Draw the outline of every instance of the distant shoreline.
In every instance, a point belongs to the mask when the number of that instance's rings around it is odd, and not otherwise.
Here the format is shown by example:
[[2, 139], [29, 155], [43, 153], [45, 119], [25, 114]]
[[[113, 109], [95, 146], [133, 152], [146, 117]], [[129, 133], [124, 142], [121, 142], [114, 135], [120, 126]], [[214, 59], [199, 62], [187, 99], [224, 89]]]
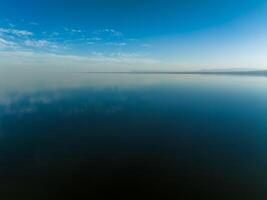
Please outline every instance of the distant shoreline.
[[230, 75], [249, 76], [267, 76], [267, 70], [262, 70], [260, 71], [217, 71], [219, 72], [213, 71], [191, 71], [193, 72], [185, 71], [138, 71], [120, 72], [80, 72], [78, 73], [97, 74], [141, 74], [139, 75], [145, 74], [158, 75], [156, 74], [171, 75], [212, 75]]

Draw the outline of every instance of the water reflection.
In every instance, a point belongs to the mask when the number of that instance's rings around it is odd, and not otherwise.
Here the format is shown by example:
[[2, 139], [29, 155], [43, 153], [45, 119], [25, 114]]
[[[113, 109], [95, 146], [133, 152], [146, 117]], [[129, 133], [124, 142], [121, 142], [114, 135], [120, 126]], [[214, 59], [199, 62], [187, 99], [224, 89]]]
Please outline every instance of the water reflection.
[[7, 76], [5, 85], [1, 85], [0, 112], [0, 181], [2, 197], [17, 199], [21, 197], [34, 198], [42, 197], [46, 198], [61, 197], [77, 198], [86, 196], [93, 198], [105, 197], [109, 198], [144, 199], [266, 199], [267, 175], [266, 171], [267, 163], [267, 116], [267, 79], [261, 78], [237, 77], [152, 75], [104, 75], [70, 74], [37, 75], [32, 80], [21, 74], [15, 79]]

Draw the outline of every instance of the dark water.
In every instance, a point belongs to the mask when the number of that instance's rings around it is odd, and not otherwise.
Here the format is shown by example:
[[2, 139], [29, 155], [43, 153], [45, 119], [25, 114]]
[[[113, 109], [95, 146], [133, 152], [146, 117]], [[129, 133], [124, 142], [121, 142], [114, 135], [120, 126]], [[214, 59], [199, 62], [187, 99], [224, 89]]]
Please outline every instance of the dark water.
[[43, 79], [24, 76], [18, 77], [7, 76], [0, 89], [0, 196], [2, 200], [19, 199], [99, 199], [103, 198], [108, 199], [174, 199], [189, 200], [193, 199], [256, 200], [267, 200], [267, 79], [258, 77], [234, 77], [163, 75], [97, 75], [70, 74], [72, 75], [48, 76]]

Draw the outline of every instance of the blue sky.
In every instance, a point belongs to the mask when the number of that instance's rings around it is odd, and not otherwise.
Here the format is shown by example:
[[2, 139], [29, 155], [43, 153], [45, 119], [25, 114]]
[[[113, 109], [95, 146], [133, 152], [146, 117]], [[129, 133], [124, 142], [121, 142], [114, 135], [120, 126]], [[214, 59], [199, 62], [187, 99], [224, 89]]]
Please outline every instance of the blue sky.
[[140, 70], [144, 69], [167, 70], [185, 70], [223, 68], [267, 68], [267, 6], [267, 0], [123, 0], [94, 0], [90, 1], [82, 0], [0, 0], [0, 67], [24, 67], [31, 66], [39, 69], [44, 67], [95, 70]]

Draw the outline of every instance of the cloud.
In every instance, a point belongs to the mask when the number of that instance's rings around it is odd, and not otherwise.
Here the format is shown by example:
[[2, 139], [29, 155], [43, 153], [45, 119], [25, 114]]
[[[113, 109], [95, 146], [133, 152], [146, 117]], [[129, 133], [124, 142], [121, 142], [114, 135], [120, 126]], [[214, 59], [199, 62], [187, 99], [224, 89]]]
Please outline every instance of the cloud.
[[[102, 65], [103, 69], [108, 66], [112, 65], [113, 66], [122, 64], [125, 65], [132, 65], [136, 63], [145, 64], [154, 62], [154, 60], [141, 55], [136, 55], [117, 52], [122, 51], [123, 47], [129, 46], [128, 50], [133, 49], [131, 41], [138, 41], [135, 39], [128, 39], [120, 31], [110, 28], [100, 29], [92, 32], [88, 32], [77, 29], [62, 27], [61, 28], [51, 32], [44, 30], [40, 30], [35, 33], [31, 32], [32, 29], [26, 30], [14, 28], [17, 26], [16, 25], [4, 27], [0, 27], [0, 66], [4, 63], [17, 66], [22, 65], [34, 65], [38, 66], [47, 63], [47, 65], [56, 66], [56, 65], [64, 67], [65, 65], [74, 66]], [[96, 55], [92, 51], [104, 52]], [[31, 22], [30, 25], [37, 25], [37, 23]], [[140, 44], [134, 44], [135, 46], [140, 48]]]
[[71, 29], [71, 32], [76, 33], [81, 33], [82, 31], [78, 29]]
[[124, 42], [109, 42], [104, 44], [114, 46], [121, 47], [125, 46], [128, 44]]
[[95, 43], [96, 42], [88, 41], [87, 44], [90, 45], [94, 45]]
[[157, 60], [141, 55], [133, 53], [114, 53], [110, 54], [98, 53], [93, 53], [89, 55], [85, 56], [80, 56], [69, 54], [43, 53], [39, 53], [32, 51], [0, 51], [0, 58], [1, 62], [0, 65], [12, 67], [16, 67], [16, 69], [23, 69], [24, 67], [41, 70], [57, 70], [62, 71], [66, 70], [75, 71], [104, 71], [108, 71], [112, 70], [116, 71], [127, 70], [139, 70], [136, 68], [140, 67], [143, 69], [148, 69], [149, 67], [153, 67], [161, 63]]
[[24, 30], [20, 30], [11, 28], [5, 29], [7, 28], [0, 28], [0, 33], [5, 34], [9, 34], [17, 36], [33, 36], [33, 33], [29, 31]]
[[40, 24], [36, 22], [30, 22], [30, 25], [37, 26]]
[[97, 30], [92, 33], [94, 34], [98, 34], [96, 35], [103, 34], [108, 34], [112, 36], [119, 37], [117, 36], [122, 36], [123, 35], [122, 32], [118, 31], [114, 29], [100, 29], [102, 30]]
[[25, 46], [29, 47], [33, 47], [37, 48], [46, 47], [56, 48], [59, 46], [57, 45], [56, 44], [46, 40], [27, 40], [25, 41], [24, 42]]
[[64, 30], [68, 32], [75, 33], [82, 33], [82, 30], [78, 29], [76, 29], [64, 27]]
[[7, 39], [0, 38], [0, 49], [13, 48], [17, 47], [17, 44], [15, 42], [6, 40]]
[[93, 37], [91, 38], [87, 38], [88, 41], [101, 41], [103, 39], [99, 37]]

